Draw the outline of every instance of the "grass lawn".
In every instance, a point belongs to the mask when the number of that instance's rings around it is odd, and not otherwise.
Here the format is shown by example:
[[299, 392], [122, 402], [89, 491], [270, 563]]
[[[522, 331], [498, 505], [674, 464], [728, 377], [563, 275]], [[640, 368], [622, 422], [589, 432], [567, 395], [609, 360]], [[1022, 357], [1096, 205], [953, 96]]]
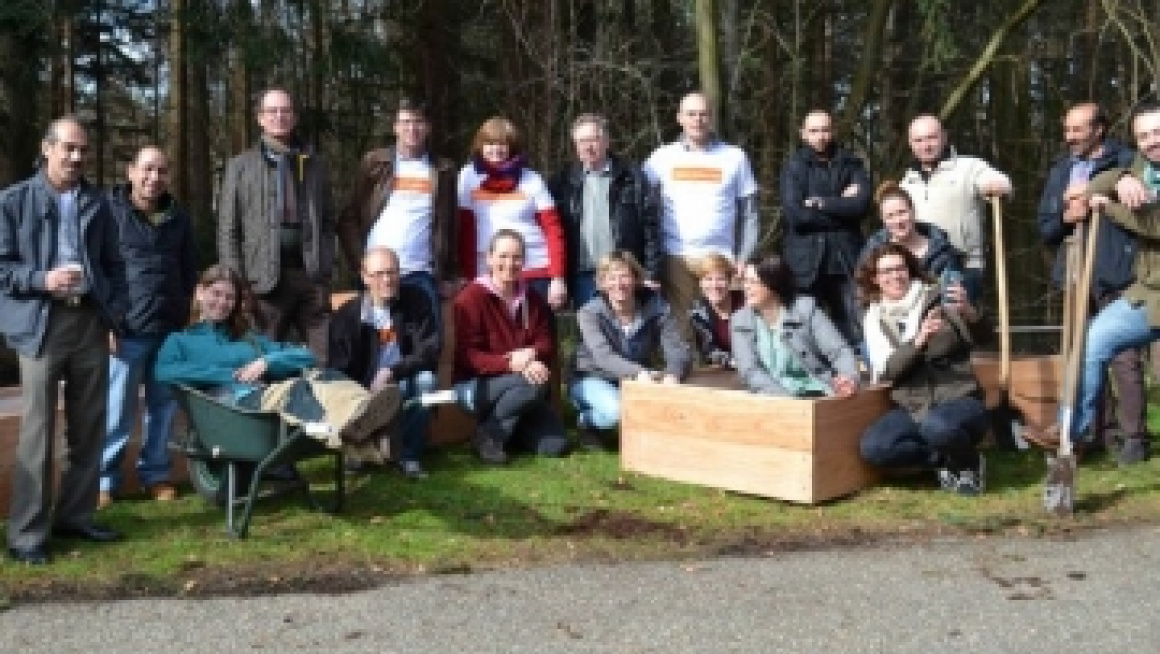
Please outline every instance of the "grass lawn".
[[[141, 497], [127, 497], [100, 514], [100, 520], [125, 532], [127, 540], [109, 545], [55, 543], [55, 564], [40, 569], [0, 562], [0, 592], [17, 600], [154, 595], [241, 594], [298, 590], [337, 591], [369, 586], [400, 575], [463, 571], [579, 560], [598, 561], [696, 557], [927, 538], [933, 535], [1012, 533], [1032, 536], [1100, 525], [1158, 520], [1160, 513], [1160, 459], [1124, 470], [1105, 456], [1084, 462], [1079, 475], [1077, 517], [1063, 522], [1044, 515], [1040, 499], [1044, 462], [1041, 453], [990, 452], [989, 486], [984, 497], [966, 498], [936, 490], [931, 475], [891, 481], [856, 495], [813, 508], [622, 473], [614, 454], [579, 454], [563, 459], [520, 458], [504, 469], [483, 469], [464, 448], [451, 448], [431, 457], [429, 479], [413, 483], [388, 470], [352, 479], [346, 510], [339, 516], [313, 513], [295, 496], [271, 499], [258, 504], [249, 540], [235, 541], [224, 532], [224, 512], [190, 493], [175, 502], [160, 503]], [[328, 472], [321, 463], [303, 468], [309, 476], [325, 481]]]

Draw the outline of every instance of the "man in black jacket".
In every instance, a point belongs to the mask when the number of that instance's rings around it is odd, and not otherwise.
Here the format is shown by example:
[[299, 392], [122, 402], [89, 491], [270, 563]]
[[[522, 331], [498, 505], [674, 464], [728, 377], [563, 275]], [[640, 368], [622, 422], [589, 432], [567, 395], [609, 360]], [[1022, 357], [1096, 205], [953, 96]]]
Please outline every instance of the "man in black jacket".
[[98, 509], [111, 503], [119, 485], [122, 455], [136, 423], [139, 392], [144, 387], [145, 408], [140, 451], [136, 467], [139, 481], [158, 500], [174, 499], [176, 491], [170, 480], [168, 447], [176, 405], [167, 386], [156, 381], [153, 370], [157, 352], [168, 334], [185, 326], [197, 278], [197, 266], [191, 220], [168, 193], [169, 165], [166, 155], [157, 147], [143, 147], [127, 169], [128, 184], [116, 187], [108, 194], [109, 207], [116, 222], [122, 256], [125, 261], [129, 303], [123, 325], [123, 333], [110, 339], [108, 412]]
[[[1053, 274], [1054, 281], [1062, 289], [1068, 282], [1064, 278], [1065, 248], [1059, 246], [1089, 214], [1085, 193], [1089, 180], [1099, 173], [1111, 168], [1131, 166], [1135, 156], [1133, 149], [1107, 137], [1108, 119], [1103, 109], [1095, 103], [1082, 103], [1070, 109], [1064, 119], [1064, 129], [1068, 152], [1055, 161], [1048, 174], [1038, 207], [1038, 226], [1045, 245], [1059, 247]], [[1135, 235], [1110, 220], [1101, 220], [1090, 301], [1093, 312], [1118, 298], [1121, 291], [1131, 285], [1135, 278], [1133, 270], [1137, 246]], [[1125, 442], [1147, 438], [1145, 391], [1141, 350], [1133, 348], [1122, 352], [1113, 359], [1110, 367], [1115, 383], [1117, 403], [1116, 417]], [[1118, 452], [1122, 463], [1129, 464], [1142, 460], [1140, 448], [1125, 447]], [[1107, 422], [1098, 416], [1095, 424], [1098, 428]], [[1027, 434], [1033, 438], [1039, 432], [1032, 430]]]
[[572, 135], [578, 159], [552, 176], [549, 186], [564, 226], [567, 246], [568, 282], [577, 309], [589, 300], [597, 289], [594, 272], [601, 258], [613, 250], [630, 251], [645, 268], [647, 285], [655, 289], [659, 287], [661, 261], [659, 215], [659, 206], [655, 192], [638, 165], [610, 154], [606, 118], [596, 114], [582, 114], [573, 124]]
[[[363, 255], [361, 274], [366, 290], [342, 305], [331, 318], [329, 351], [330, 365], [375, 392], [390, 384], [398, 384], [403, 401], [434, 390], [438, 383], [435, 373], [439, 357], [439, 338], [430, 303], [425, 292], [416, 286], [402, 285], [399, 258], [392, 249], [374, 246]], [[430, 423], [430, 409], [423, 406], [404, 408], [399, 420], [401, 454], [395, 457], [403, 473], [413, 479], [427, 477], [420, 463]]]
[[781, 201], [785, 223], [783, 246], [784, 257], [794, 274], [797, 289], [816, 298], [827, 311], [835, 325], [852, 346], [861, 341], [858, 310], [854, 305], [853, 278], [856, 262], [863, 244], [861, 224], [869, 212], [872, 199], [871, 180], [861, 159], [832, 143], [832, 117], [824, 110], [813, 110], [805, 118], [801, 131], [802, 146], [788, 160], [781, 174]]

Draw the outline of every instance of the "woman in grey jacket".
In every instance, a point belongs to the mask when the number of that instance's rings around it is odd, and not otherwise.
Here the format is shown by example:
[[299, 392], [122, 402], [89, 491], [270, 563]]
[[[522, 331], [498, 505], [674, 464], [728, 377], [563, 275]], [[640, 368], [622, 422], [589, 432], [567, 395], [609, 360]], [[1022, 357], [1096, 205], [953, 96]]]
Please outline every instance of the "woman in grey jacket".
[[[581, 448], [592, 450], [605, 448], [605, 442], [601, 433], [614, 429], [620, 422], [620, 381], [631, 378], [642, 382], [679, 383], [688, 375], [692, 361], [690, 349], [683, 339], [669, 305], [656, 291], [642, 286], [646, 275], [632, 253], [616, 249], [599, 262], [596, 274], [599, 292], [576, 313], [581, 337], [574, 355], [569, 395], [577, 409]], [[650, 367], [660, 354], [663, 358], [664, 369]]]
[[812, 297], [796, 294], [792, 273], [781, 257], [770, 256], [746, 263], [743, 279], [747, 305], [731, 317], [731, 333], [736, 369], [746, 388], [755, 393], [795, 397], [827, 396], [848, 397], [858, 390], [857, 364], [853, 351]]

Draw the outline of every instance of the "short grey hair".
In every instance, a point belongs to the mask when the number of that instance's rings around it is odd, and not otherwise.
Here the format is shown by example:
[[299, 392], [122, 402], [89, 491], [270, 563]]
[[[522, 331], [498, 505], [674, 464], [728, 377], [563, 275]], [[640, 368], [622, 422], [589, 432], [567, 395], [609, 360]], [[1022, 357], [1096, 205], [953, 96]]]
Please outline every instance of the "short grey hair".
[[572, 134], [582, 126], [591, 125], [599, 129], [602, 135], [608, 138], [608, 120], [603, 115], [596, 113], [582, 113], [574, 121], [572, 127]]
[[84, 126], [76, 116], [71, 114], [66, 114], [50, 122], [47, 126], [41, 141], [46, 144], [53, 144], [60, 141], [59, 128], [65, 124], [72, 123], [84, 131]]

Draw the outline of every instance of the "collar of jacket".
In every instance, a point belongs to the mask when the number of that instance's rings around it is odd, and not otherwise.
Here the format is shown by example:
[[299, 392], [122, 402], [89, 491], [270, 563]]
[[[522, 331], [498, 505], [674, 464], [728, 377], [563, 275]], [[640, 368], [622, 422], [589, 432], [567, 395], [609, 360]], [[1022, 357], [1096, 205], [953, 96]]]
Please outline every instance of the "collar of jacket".
[[677, 142], [687, 151], [703, 151], [707, 152], [711, 151], [724, 142], [715, 134], [712, 133], [702, 149], [696, 149], [692, 147], [684, 134], [683, 133]]
[[[616, 155], [610, 152], [607, 156], [606, 161], [606, 169], [610, 179], [616, 179], [623, 172], [627, 169], [622, 159]], [[570, 167], [570, 173], [571, 181], [576, 184], [582, 184], [586, 173], [586, 170], [582, 162], [577, 161], [573, 161]]]
[[[953, 168], [957, 159], [957, 150], [952, 146], [948, 145], [932, 169], [931, 173], [941, 170], [948, 170]], [[916, 159], [912, 159], [907, 169], [921, 175], [926, 174], [923, 169], [921, 163]]]
[[[789, 333], [793, 330], [800, 329], [805, 326], [809, 311], [813, 305], [813, 301], [809, 296], [797, 295], [792, 303], [788, 305], [782, 305], [781, 323], [783, 328], [780, 335], [783, 340], [789, 338]], [[735, 313], [733, 320], [739, 327], [753, 329], [758, 316], [757, 310], [747, 304]]]
[[[131, 184], [125, 183], [113, 186], [110, 191], [110, 195], [116, 203], [120, 204], [134, 212], [137, 215], [144, 215], [132, 202], [131, 193]], [[167, 191], [159, 198], [156, 212], [164, 213], [164, 220], [168, 220], [172, 218], [175, 207], [175, 202], [171, 194]]]
[[[637, 310], [640, 321], [644, 323], [663, 314], [664, 306], [663, 300], [657, 292], [646, 287], [640, 287], [634, 292]], [[598, 291], [588, 303], [602, 318], [616, 322], [616, 317], [603, 291]]]
[[[55, 189], [48, 180], [43, 167], [36, 174], [33, 186], [37, 190], [38, 212], [41, 217], [45, 219], [56, 214], [58, 198], [60, 192]], [[69, 190], [75, 190], [77, 194], [76, 198], [78, 215], [84, 218], [79, 212], [84, 208], [83, 203], [87, 194], [94, 188], [83, 175], [75, 187]]]
[[824, 159], [820, 158], [817, 152], [810, 146], [802, 144], [797, 151], [797, 156], [803, 161], [812, 165], [822, 165], [842, 163], [854, 159], [853, 155], [835, 143], [831, 143], [828, 154], [828, 158]]
[[[689, 315], [699, 317], [707, 321], [716, 315], [713, 311], [704, 295], [698, 295], [689, 311]], [[732, 289], [729, 291], [732, 309], [731, 313], [735, 313], [746, 306], [744, 291], [736, 289]]]
[[[1130, 162], [1134, 157], [1135, 153], [1134, 149], [1112, 138], [1108, 138], [1102, 143], [1101, 152], [1098, 156], [1090, 159], [1093, 165], [1093, 176], [1110, 168], [1125, 165], [1125, 161]], [[1057, 165], [1065, 165], [1070, 166], [1077, 159], [1069, 152], [1064, 152], [1056, 161]]]

